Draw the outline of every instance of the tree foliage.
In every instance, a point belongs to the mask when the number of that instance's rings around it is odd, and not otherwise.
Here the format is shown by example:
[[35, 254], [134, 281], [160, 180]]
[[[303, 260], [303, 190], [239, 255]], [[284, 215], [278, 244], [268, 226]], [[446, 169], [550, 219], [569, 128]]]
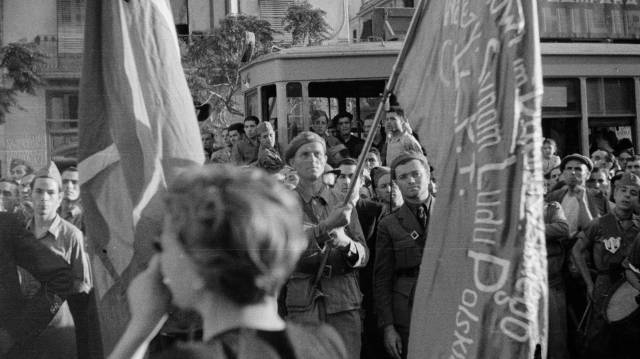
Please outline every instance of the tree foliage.
[[2, 71], [2, 84], [0, 87], [0, 124], [5, 122], [5, 115], [10, 112], [12, 107], [16, 107], [22, 109], [18, 104], [16, 96], [20, 93], [27, 93], [35, 96], [35, 91], [43, 82], [40, 73], [40, 67], [44, 62], [46, 56], [38, 51], [33, 43], [12, 43], [0, 48], [0, 71]]
[[285, 25], [284, 30], [292, 34], [293, 44], [297, 44], [308, 45], [328, 38], [328, 34], [330, 27], [325, 19], [326, 12], [320, 9], [312, 7], [307, 1], [292, 4], [287, 10], [287, 15], [282, 19], [282, 24]]
[[244, 49], [243, 45], [246, 31], [253, 32], [256, 38], [254, 57], [270, 51], [272, 44], [274, 31], [268, 21], [260, 20], [254, 16], [240, 14], [226, 17], [220, 21], [220, 25], [210, 33], [199, 35], [192, 35], [189, 41], [182, 42], [182, 59], [188, 84], [195, 101], [202, 103], [210, 103], [216, 112], [226, 108], [231, 114], [243, 115], [243, 110], [239, 108], [234, 98], [241, 85], [239, 70]]

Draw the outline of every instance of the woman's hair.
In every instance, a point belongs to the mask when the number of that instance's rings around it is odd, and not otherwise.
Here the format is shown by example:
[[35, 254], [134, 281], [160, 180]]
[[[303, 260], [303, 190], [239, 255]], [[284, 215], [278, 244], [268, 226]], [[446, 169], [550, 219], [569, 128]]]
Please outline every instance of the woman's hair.
[[271, 176], [260, 170], [248, 168], [237, 168], [226, 165], [207, 165], [183, 174], [169, 187], [166, 199], [167, 211], [177, 230], [178, 240], [195, 263], [198, 271], [205, 281], [207, 288], [223, 295], [238, 305], [258, 304], [266, 295], [274, 295], [285, 282], [293, 269], [301, 253], [307, 246], [307, 240], [303, 232], [301, 210], [295, 196]]
[[319, 110], [314, 110], [311, 114], [311, 120], [312, 122], [317, 119], [321, 117], [325, 117], [328, 126], [329, 118], [325, 111]]

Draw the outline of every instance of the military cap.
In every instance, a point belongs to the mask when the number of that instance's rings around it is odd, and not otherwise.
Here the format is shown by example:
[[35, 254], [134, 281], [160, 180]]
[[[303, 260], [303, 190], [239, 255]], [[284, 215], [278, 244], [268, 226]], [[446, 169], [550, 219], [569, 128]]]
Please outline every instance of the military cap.
[[589, 171], [592, 171], [594, 166], [592, 161], [587, 157], [577, 153], [576, 153], [565, 156], [562, 160], [560, 165], [560, 169], [564, 171], [564, 169], [566, 165], [569, 161], [574, 160], [582, 163], [586, 165]]
[[60, 185], [58, 186], [62, 186], [62, 180], [61, 175], [57, 167], [54, 162], [50, 162], [47, 166], [39, 170], [35, 173], [35, 178], [49, 178], [54, 180]]
[[615, 187], [622, 186], [631, 186], [640, 187], [640, 177], [632, 173], [626, 172], [624, 173], [623, 173], [621, 178], [615, 182]]
[[290, 161], [295, 155], [297, 151], [300, 147], [309, 143], [317, 142], [321, 144], [326, 152], [326, 144], [324, 139], [318, 135], [310, 131], [305, 131], [300, 133], [292, 140], [287, 149], [285, 153], [285, 162], [289, 163]]

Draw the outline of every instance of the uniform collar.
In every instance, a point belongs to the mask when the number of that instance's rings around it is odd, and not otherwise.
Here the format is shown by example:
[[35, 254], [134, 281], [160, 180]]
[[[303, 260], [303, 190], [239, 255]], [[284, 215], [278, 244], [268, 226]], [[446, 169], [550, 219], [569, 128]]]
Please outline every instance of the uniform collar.
[[307, 191], [303, 191], [300, 186], [296, 187], [296, 190], [305, 203], [309, 203], [314, 198], [318, 198], [327, 203], [329, 198], [330, 193], [329, 193], [331, 190], [327, 185], [323, 184], [319, 191], [317, 193], [313, 194], [312, 194]]
[[[59, 236], [61, 228], [61, 219], [60, 217], [57, 213], [53, 221], [47, 231], [49, 233], [55, 237], [57, 239]], [[28, 222], [27, 224], [27, 228], [31, 233], [35, 222], [35, 218], [31, 218]]]

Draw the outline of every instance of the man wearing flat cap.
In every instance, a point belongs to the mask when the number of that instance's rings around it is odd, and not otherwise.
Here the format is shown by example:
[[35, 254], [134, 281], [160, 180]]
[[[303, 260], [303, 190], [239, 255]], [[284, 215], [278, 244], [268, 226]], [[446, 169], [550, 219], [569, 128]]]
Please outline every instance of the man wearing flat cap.
[[[624, 278], [623, 262], [630, 254], [634, 242], [640, 230], [640, 218], [633, 214], [633, 210], [638, 204], [640, 197], [640, 178], [632, 173], [624, 173], [621, 179], [617, 181], [614, 193], [615, 206], [612, 212], [591, 221], [577, 236], [577, 240], [572, 250], [572, 256], [586, 284], [587, 294], [592, 304], [592, 309], [587, 320], [586, 337], [588, 358], [623, 357], [625, 353], [617, 351], [623, 346], [616, 342], [610, 327], [604, 316], [606, 309], [606, 301], [614, 289], [614, 285]], [[591, 269], [588, 264], [588, 260], [592, 260]], [[592, 272], [595, 272], [595, 280], [592, 279]]]
[[586, 182], [593, 168], [593, 163], [588, 157], [578, 154], [572, 154], [563, 158], [561, 162], [560, 167], [566, 186], [562, 188], [552, 192], [547, 195], [547, 201], [551, 202], [554, 201], [561, 203], [569, 224], [571, 236], [573, 236], [588, 223], [593, 219], [611, 212], [607, 199], [600, 191], [586, 188]]
[[[291, 276], [286, 287], [286, 306], [288, 319], [294, 321], [321, 321], [332, 325], [341, 336], [347, 348], [349, 358], [359, 358], [361, 346], [361, 319], [360, 312], [362, 297], [358, 284], [358, 269], [366, 265], [368, 258], [368, 249], [356, 214], [351, 203], [344, 205], [340, 196], [323, 183], [322, 178], [327, 160], [325, 140], [314, 132], [302, 132], [293, 139], [285, 154], [285, 160], [293, 166], [297, 172], [300, 180], [296, 189], [304, 215], [305, 231], [309, 240], [309, 245]], [[327, 258], [326, 265], [322, 266], [323, 258]]]
[[[564, 187], [547, 194], [546, 202], [559, 202], [565, 214], [567, 223], [569, 227], [569, 237], [567, 244], [570, 248], [576, 240], [576, 234], [583, 229], [594, 219], [610, 213], [609, 202], [602, 192], [594, 189], [586, 188], [586, 182], [593, 168], [593, 162], [587, 157], [576, 153], [567, 156], [562, 159], [560, 166], [562, 177], [566, 183]], [[586, 287], [572, 257], [567, 255], [567, 270], [565, 283], [566, 293], [567, 311], [570, 313], [568, 327], [570, 337], [568, 341], [572, 352], [576, 349], [571, 346], [575, 341], [570, 338], [577, 333], [578, 323], [587, 306], [587, 300], [585, 295]]]
[[264, 121], [257, 126], [256, 131], [260, 146], [258, 154], [257, 167], [262, 168], [270, 173], [275, 173], [281, 170], [285, 164], [275, 146], [275, 132], [270, 122]]
[[393, 359], [407, 358], [409, 332], [412, 306], [421, 262], [427, 238], [428, 224], [434, 197], [430, 193], [430, 167], [427, 160], [421, 153], [404, 152], [397, 155], [391, 164], [391, 177], [400, 189], [404, 202], [400, 208], [381, 220], [378, 229], [376, 242], [373, 289], [378, 325], [383, 334], [385, 349]]
[[[76, 226], [61, 218], [57, 212], [62, 200], [62, 178], [55, 164], [51, 162], [48, 166], [36, 172], [33, 184], [32, 196], [34, 208], [34, 215], [32, 220], [28, 222], [27, 229], [44, 245], [52, 252], [66, 261], [71, 268], [73, 275], [73, 287], [71, 296], [86, 296], [91, 288], [91, 281], [88, 257], [85, 251], [84, 241], [82, 233]], [[74, 333], [69, 333], [70, 323], [73, 323], [67, 303], [65, 303], [50, 324], [48, 330], [43, 333], [33, 347], [45, 351], [52, 358], [76, 358], [76, 339]], [[88, 323], [74, 316], [74, 320], [81, 326]]]

